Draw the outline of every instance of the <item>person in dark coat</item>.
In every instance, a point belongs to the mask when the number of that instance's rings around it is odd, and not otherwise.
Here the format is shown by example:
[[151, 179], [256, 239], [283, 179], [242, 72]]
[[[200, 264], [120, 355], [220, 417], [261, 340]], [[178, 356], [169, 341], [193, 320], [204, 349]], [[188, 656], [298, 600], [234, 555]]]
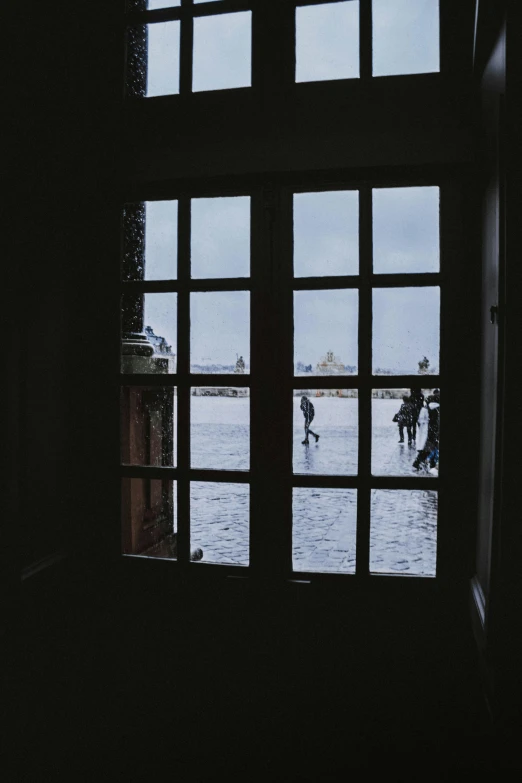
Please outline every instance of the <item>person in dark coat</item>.
[[315, 437], [316, 443], [320, 436], [312, 431], [311, 432], [310, 426], [315, 414], [314, 406], [308, 398], [304, 394], [301, 398], [300, 410], [302, 410], [304, 417], [305, 440], [301, 442], [304, 446], [309, 444], [309, 434]]
[[404, 443], [404, 427], [406, 427], [408, 438], [408, 445], [411, 445], [412, 440], [413, 407], [409, 395], [403, 395], [403, 403], [398, 411], [392, 420], [397, 423], [399, 428], [399, 443]]
[[426, 442], [423, 449], [419, 451], [416, 459], [413, 464], [413, 468], [419, 470], [422, 463], [428, 462], [430, 468], [434, 468], [438, 465], [439, 457], [439, 441], [440, 419], [440, 389], [434, 389], [432, 394], [426, 398], [426, 404], [428, 411], [428, 430]]
[[417, 427], [420, 412], [424, 406], [424, 396], [420, 389], [410, 389], [410, 399], [412, 406], [412, 440], [415, 441], [416, 439]]

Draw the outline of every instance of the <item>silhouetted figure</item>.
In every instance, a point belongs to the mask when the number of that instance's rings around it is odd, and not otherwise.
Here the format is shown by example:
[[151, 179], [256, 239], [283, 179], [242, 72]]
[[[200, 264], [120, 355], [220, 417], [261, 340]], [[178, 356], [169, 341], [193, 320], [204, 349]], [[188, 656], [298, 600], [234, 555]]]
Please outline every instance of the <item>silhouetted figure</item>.
[[428, 430], [426, 442], [423, 449], [419, 451], [416, 459], [413, 464], [414, 469], [419, 470], [422, 463], [428, 463], [430, 468], [436, 467], [439, 460], [439, 439], [440, 417], [440, 393], [439, 389], [434, 389], [432, 394], [426, 398], [426, 404], [428, 411]]
[[315, 437], [316, 443], [320, 436], [312, 431], [311, 432], [310, 426], [315, 414], [314, 406], [306, 396], [302, 396], [301, 401], [300, 408], [303, 412], [304, 418], [305, 440], [301, 442], [304, 446], [309, 444], [309, 434]]
[[393, 418], [393, 421], [398, 424], [399, 432], [399, 443], [404, 443], [404, 427], [406, 427], [408, 438], [408, 445], [411, 445], [412, 439], [413, 406], [408, 395], [403, 395], [403, 403], [398, 411]]
[[424, 396], [420, 390], [421, 389], [410, 389], [410, 400], [412, 407], [412, 440], [415, 442], [416, 438], [418, 421], [420, 413], [424, 405]]

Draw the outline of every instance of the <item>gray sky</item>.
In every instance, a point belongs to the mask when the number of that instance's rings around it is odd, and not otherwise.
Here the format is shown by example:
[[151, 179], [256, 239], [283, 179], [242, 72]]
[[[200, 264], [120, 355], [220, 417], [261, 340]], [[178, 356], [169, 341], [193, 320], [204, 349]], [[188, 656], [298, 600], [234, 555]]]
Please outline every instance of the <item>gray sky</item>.
[[[438, 188], [396, 188], [374, 190], [374, 272], [438, 272]], [[358, 197], [353, 191], [297, 194], [294, 201], [294, 267], [296, 276], [358, 274]], [[396, 290], [380, 289], [374, 293], [374, 367], [416, 371], [417, 363], [425, 354], [438, 367], [439, 291], [425, 288]], [[438, 0], [373, 0], [374, 75], [438, 70]], [[297, 8], [296, 21], [296, 79], [300, 81], [358, 77], [358, 1]], [[241, 277], [249, 275], [250, 198], [193, 199], [192, 204], [192, 273], [194, 277]], [[295, 293], [295, 359], [313, 365], [330, 349], [346, 364], [357, 364], [357, 294], [353, 291], [327, 291]], [[194, 52], [194, 90], [221, 89], [250, 85], [250, 11], [195, 19]], [[211, 357], [215, 363], [233, 364], [238, 353], [249, 363], [249, 294], [242, 292], [191, 295], [192, 362]], [[177, 202], [147, 202], [146, 255], [146, 279], [176, 279]], [[171, 94], [179, 91], [179, 21], [149, 25], [149, 76], [148, 95]], [[176, 294], [148, 294], [145, 298], [145, 321], [176, 348]], [[172, 0], [148, 0], [150, 9], [180, 5]]]

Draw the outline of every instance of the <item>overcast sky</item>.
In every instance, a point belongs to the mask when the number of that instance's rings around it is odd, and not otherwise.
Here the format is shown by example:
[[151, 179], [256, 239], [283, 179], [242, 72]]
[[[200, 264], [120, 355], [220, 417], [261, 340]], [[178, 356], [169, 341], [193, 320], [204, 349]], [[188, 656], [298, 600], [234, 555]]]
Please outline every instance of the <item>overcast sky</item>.
[[[375, 273], [401, 272], [433, 272], [439, 269], [439, 188], [396, 188], [374, 190], [374, 269]], [[343, 191], [295, 195], [294, 204], [294, 275], [298, 276], [358, 274], [358, 193]], [[425, 355], [438, 368], [439, 290], [434, 288], [400, 290], [378, 289], [374, 292], [374, 367], [416, 371], [418, 361]], [[373, 0], [374, 75], [438, 71], [438, 0]], [[358, 77], [358, 1], [345, 2], [297, 8], [296, 20], [296, 80], [303, 81]], [[193, 199], [191, 248], [193, 277], [241, 277], [249, 275], [250, 227], [250, 200], [246, 198]], [[295, 360], [314, 365], [331, 349], [344, 364], [357, 365], [357, 293], [352, 290], [295, 293]], [[223, 89], [250, 85], [250, 46], [251, 12], [242, 12], [195, 19], [193, 90]], [[238, 353], [249, 363], [249, 294], [242, 292], [191, 295], [191, 351], [194, 364], [208, 359], [220, 364], [233, 364]], [[177, 274], [177, 202], [146, 202], [146, 279], [174, 279]], [[179, 92], [179, 21], [149, 25], [148, 96]], [[176, 349], [176, 294], [150, 294], [145, 297], [145, 325], [150, 325]], [[149, 9], [179, 6], [179, 0], [149, 0]]]

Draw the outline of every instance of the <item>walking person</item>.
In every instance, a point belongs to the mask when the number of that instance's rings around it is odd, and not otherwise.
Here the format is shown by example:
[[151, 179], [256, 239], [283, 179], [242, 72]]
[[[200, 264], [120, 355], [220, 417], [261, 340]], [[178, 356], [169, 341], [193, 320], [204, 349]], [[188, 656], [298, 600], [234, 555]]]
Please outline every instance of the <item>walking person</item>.
[[440, 393], [439, 389], [434, 389], [432, 394], [426, 398], [426, 404], [428, 411], [428, 430], [426, 442], [422, 450], [419, 450], [417, 457], [412, 465], [414, 469], [419, 470], [422, 463], [427, 463], [431, 469], [436, 468], [439, 461], [439, 440], [440, 418]]
[[304, 418], [305, 440], [301, 442], [304, 445], [309, 445], [309, 433], [315, 438], [317, 444], [320, 436], [311, 430], [310, 426], [315, 414], [314, 406], [308, 398], [304, 394], [301, 398], [300, 408], [303, 412]]
[[412, 445], [412, 434], [413, 412], [413, 406], [408, 395], [404, 395], [402, 399], [403, 402], [399, 410], [392, 419], [398, 424], [399, 432], [399, 443], [404, 443], [404, 427], [406, 427], [408, 439], [408, 445]]
[[416, 442], [417, 428], [420, 412], [424, 406], [424, 396], [420, 389], [412, 389], [410, 391], [410, 399], [412, 406], [412, 440]]

